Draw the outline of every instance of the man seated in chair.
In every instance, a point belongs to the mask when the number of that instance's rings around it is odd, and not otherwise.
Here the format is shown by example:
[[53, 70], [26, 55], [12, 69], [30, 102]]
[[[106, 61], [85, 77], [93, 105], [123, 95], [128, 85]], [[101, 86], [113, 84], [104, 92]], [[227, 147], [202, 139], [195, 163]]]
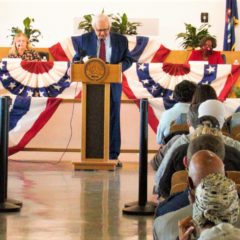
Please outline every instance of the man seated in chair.
[[[188, 181], [191, 186], [197, 187], [203, 178], [213, 173], [224, 173], [224, 164], [222, 160], [218, 156], [212, 152], [207, 150], [200, 150], [193, 155], [189, 164], [188, 169]], [[153, 232], [154, 240], [168, 239], [169, 240], [176, 240], [178, 233], [178, 221], [186, 217], [192, 213], [192, 204], [182, 208], [178, 210], [164, 215], [159, 217], [154, 220], [154, 225]], [[235, 226], [239, 226], [240, 223], [238, 218], [238, 221]], [[188, 197], [188, 192], [186, 192], [186, 193]], [[194, 202], [194, 199], [191, 200]]]
[[159, 124], [157, 130], [157, 143], [160, 144], [164, 144], [164, 138], [167, 137], [170, 132], [170, 126], [171, 122], [177, 119], [181, 113], [187, 113], [194, 93], [196, 88], [196, 84], [192, 82], [187, 80], [183, 80], [182, 82], [178, 83], [175, 87], [173, 94], [174, 99], [178, 102], [173, 106], [173, 107], [165, 111], [162, 115], [161, 119], [159, 120]]
[[[181, 135], [171, 146], [167, 151], [163, 158], [161, 163], [155, 175], [155, 186], [158, 186], [171, 160], [172, 155], [177, 148], [182, 145], [190, 142], [191, 138], [195, 135], [199, 135], [199, 133], [203, 133], [207, 131], [204, 129], [209, 130], [209, 125], [212, 130], [211, 131], [215, 135], [221, 136], [225, 144], [240, 150], [240, 142], [237, 141], [229, 137], [222, 135], [221, 129], [222, 129], [224, 123], [225, 109], [223, 103], [217, 100], [208, 100], [202, 103], [201, 103], [198, 109], [198, 119], [202, 121], [199, 127], [197, 123], [194, 123], [198, 126], [197, 129], [191, 130], [189, 135]], [[212, 122], [213, 118], [216, 120]]]
[[[212, 99], [217, 99], [217, 95], [215, 90], [209, 85], [202, 84], [197, 86], [193, 96], [189, 110], [187, 114], [187, 124], [189, 125], [188, 130], [192, 129], [197, 127], [198, 112], [198, 108], [201, 103], [207, 100]], [[160, 145], [158, 152], [154, 155], [153, 159], [150, 161], [153, 168], [156, 171], [161, 163], [165, 155], [170, 148], [180, 135], [176, 134], [164, 145]], [[176, 119], [177, 122], [180, 117], [180, 116]]]
[[[182, 170], [186, 168], [188, 164], [188, 163], [187, 159], [191, 159], [193, 155], [197, 152], [201, 150], [208, 150], [213, 152], [221, 159], [225, 159], [225, 147], [224, 143], [221, 138], [213, 135], [207, 134], [205, 134], [197, 137], [191, 141], [190, 141], [189, 145], [186, 145], [187, 152], [184, 150], [182, 155], [179, 151], [178, 153], [181, 157], [181, 161], [179, 158], [179, 160], [183, 166]], [[187, 190], [184, 191], [178, 194], [174, 194], [162, 202], [161, 201], [156, 209], [155, 216], [156, 217], [157, 217], [165, 214], [169, 212], [177, 210], [189, 204]], [[163, 189], [159, 189], [159, 190], [163, 197], [169, 195], [170, 190], [171, 186], [171, 179], [170, 177], [169, 182], [164, 181], [164, 183], [161, 181], [159, 186], [158, 187]], [[183, 158], [184, 160], [184, 165], [183, 162]], [[162, 185], [166, 184], [166, 186]]]
[[[174, 172], [179, 171], [185, 169], [183, 162], [184, 157], [187, 155], [188, 144], [184, 144], [180, 146], [173, 152], [173, 153], [168, 163], [164, 172], [163, 176], [162, 176], [158, 186], [158, 194], [164, 197], [168, 197], [170, 193], [171, 183], [171, 178], [174, 173]], [[225, 144], [225, 158], [223, 158], [226, 170], [231, 170], [240, 171], [240, 151], [235, 148]], [[203, 138], [203, 142], [199, 141], [198, 145], [205, 145], [204, 141], [211, 141], [211, 137], [210, 135], [208, 139]], [[224, 142], [222, 136], [221, 131], [218, 132], [221, 134], [219, 138], [220, 141]], [[200, 133], [203, 134], [207, 134], [203, 132], [205, 132], [207, 128], [206, 128]], [[213, 134], [217, 133], [217, 131], [213, 131]], [[212, 143], [210, 142], [209, 142], [210, 148]], [[214, 146], [211, 147], [214, 149]], [[194, 140], [194, 139], [190, 141], [190, 142]], [[211, 129], [210, 132], [208, 133], [211, 133]]]

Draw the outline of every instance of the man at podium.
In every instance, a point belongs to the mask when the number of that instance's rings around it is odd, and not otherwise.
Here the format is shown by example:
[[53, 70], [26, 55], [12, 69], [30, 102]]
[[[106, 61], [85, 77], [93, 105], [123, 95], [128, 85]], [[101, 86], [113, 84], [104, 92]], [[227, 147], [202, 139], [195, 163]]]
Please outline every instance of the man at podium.
[[[130, 67], [133, 61], [130, 55], [128, 47], [128, 39], [124, 36], [110, 31], [111, 27], [111, 22], [107, 15], [101, 14], [96, 16], [93, 20], [92, 24], [94, 31], [92, 32], [86, 33], [80, 36], [72, 37], [72, 41], [76, 52], [80, 61], [86, 56], [93, 57], [99, 57], [104, 61], [108, 63], [115, 64], [122, 63], [122, 71], [124, 71]], [[122, 85], [119, 83], [111, 83], [110, 98], [110, 155], [108, 159], [117, 160], [120, 153], [121, 138], [120, 127], [120, 105], [121, 101]], [[76, 59], [76, 55], [74, 58]]]

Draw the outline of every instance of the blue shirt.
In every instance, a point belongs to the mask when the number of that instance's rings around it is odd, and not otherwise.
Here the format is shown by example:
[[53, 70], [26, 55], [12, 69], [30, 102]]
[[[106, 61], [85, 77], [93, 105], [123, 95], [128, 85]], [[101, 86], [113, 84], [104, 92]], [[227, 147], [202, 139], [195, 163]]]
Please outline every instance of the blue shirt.
[[158, 144], [162, 144], [164, 143], [163, 141], [166, 136], [170, 133], [170, 126], [172, 122], [172, 121], [176, 120], [178, 116], [182, 113], [187, 113], [189, 109], [190, 103], [184, 103], [180, 102], [178, 103], [177, 103], [171, 108], [167, 110], [163, 113], [158, 126], [157, 130], [157, 134], [156, 139]]

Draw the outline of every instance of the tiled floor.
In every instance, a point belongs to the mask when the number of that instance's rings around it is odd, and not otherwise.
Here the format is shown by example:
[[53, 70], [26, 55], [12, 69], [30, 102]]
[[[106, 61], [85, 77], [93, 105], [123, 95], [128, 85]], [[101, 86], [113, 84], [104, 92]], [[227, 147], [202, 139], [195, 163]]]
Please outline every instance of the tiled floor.
[[[136, 164], [124, 164], [123, 168], [113, 172], [103, 171], [73, 171], [71, 163], [63, 163], [55, 165], [40, 163], [32, 163], [10, 162], [9, 165], [8, 188], [8, 197], [10, 197], [23, 202], [23, 206], [20, 212], [16, 213], [0, 213], [0, 240], [92, 240], [106, 240], [110, 239], [139, 240], [152, 239], [152, 222], [153, 216], [136, 216], [122, 215], [123, 204], [138, 200], [138, 168]], [[148, 183], [148, 196], [150, 197], [152, 188], [153, 174], [149, 166]]]

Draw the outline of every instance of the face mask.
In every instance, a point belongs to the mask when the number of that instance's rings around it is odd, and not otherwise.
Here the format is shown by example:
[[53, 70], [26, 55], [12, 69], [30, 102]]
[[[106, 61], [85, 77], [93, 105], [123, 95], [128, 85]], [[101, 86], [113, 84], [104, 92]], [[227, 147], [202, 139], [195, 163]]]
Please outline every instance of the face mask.
[[202, 48], [204, 53], [204, 54], [208, 56], [212, 54], [212, 50], [213, 51], [211, 47], [204, 47]]

